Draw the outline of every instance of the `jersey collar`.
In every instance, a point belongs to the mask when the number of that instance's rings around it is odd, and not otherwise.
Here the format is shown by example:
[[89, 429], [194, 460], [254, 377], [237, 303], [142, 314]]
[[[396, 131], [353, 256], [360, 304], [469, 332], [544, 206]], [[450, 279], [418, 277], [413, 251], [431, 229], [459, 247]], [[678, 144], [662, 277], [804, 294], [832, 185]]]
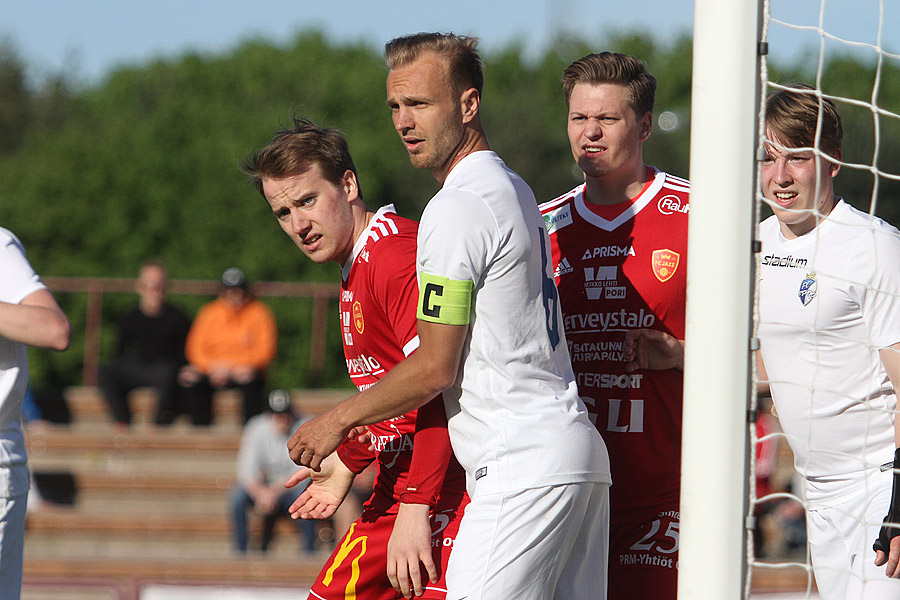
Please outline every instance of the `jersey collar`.
[[359, 254], [365, 246], [370, 236], [370, 233], [374, 225], [379, 218], [386, 213], [397, 213], [393, 204], [389, 204], [379, 208], [373, 216], [365, 230], [359, 235], [350, 254], [341, 267], [342, 280], [346, 281], [349, 275], [351, 268]]
[[613, 231], [639, 213], [656, 195], [662, 187], [665, 180], [665, 173], [649, 166], [654, 172], [652, 180], [622, 213], [610, 220], [599, 216], [588, 207], [584, 198], [585, 185], [581, 186], [574, 199], [576, 212], [586, 221], [605, 231]]

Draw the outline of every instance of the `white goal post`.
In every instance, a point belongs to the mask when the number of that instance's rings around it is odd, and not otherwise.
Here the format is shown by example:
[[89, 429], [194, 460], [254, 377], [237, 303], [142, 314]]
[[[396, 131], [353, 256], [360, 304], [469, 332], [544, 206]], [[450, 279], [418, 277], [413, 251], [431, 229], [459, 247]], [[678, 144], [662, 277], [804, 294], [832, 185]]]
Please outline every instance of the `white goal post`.
[[695, 0], [690, 168], [691, 202], [688, 249], [685, 382], [683, 420], [680, 556], [678, 583], [678, 599], [718, 600], [743, 597], [746, 559], [747, 476], [751, 317], [754, 267], [753, 245], [757, 119], [760, 96], [759, 72], [760, 8], [758, 1]]

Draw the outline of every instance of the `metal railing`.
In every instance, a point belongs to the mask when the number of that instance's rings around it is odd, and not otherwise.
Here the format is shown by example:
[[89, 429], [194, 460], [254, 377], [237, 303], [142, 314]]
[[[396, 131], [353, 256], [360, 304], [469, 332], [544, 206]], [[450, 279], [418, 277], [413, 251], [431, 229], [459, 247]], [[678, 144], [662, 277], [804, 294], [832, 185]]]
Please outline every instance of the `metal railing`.
[[[104, 295], [110, 293], [135, 293], [135, 279], [122, 278], [43, 277], [42, 280], [52, 292], [85, 293], [87, 297], [85, 328], [84, 357], [82, 376], [82, 385], [96, 385], [100, 360], [100, 335]], [[312, 327], [310, 337], [309, 372], [313, 380], [318, 380], [323, 371], [326, 352], [328, 301], [339, 298], [339, 286], [327, 283], [271, 282], [260, 281], [252, 283], [251, 290], [259, 298], [276, 297], [310, 298], [312, 302]], [[219, 280], [169, 280], [168, 292], [172, 294], [191, 295], [216, 295], [221, 288]]]

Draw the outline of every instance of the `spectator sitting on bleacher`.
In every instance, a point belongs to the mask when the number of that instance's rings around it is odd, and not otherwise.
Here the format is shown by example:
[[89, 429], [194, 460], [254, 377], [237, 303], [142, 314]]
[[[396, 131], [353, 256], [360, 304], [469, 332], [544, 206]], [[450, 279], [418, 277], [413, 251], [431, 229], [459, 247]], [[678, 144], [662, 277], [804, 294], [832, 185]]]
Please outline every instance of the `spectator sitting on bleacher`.
[[99, 384], [115, 422], [121, 425], [129, 425], [133, 418], [127, 400], [128, 393], [138, 387], [152, 387], [158, 392], [158, 401], [154, 422], [158, 425], [169, 425], [179, 413], [177, 377], [180, 368], [186, 363], [184, 355], [185, 340], [191, 323], [190, 319], [183, 311], [166, 302], [167, 276], [164, 264], [150, 260], [142, 265], [136, 283], [136, 290], [139, 296], [139, 304], [124, 314], [118, 322], [118, 342], [115, 357], [111, 363], [100, 369]]
[[[269, 396], [269, 411], [254, 417], [246, 424], [242, 435], [237, 464], [237, 481], [229, 496], [232, 537], [235, 551], [242, 554], [248, 549], [248, 510], [251, 506], [263, 519], [263, 535], [260, 548], [264, 553], [268, 548], [275, 522], [279, 516], [289, 517], [288, 509], [307, 486], [301, 485], [287, 490], [282, 483], [293, 474], [296, 469], [286, 450], [288, 439], [296, 427], [302, 422], [292, 410], [290, 394], [283, 390], [273, 390]], [[295, 520], [296, 527], [303, 540], [303, 548], [310, 553], [315, 551], [315, 521]]]
[[250, 294], [245, 274], [238, 268], [229, 268], [222, 275], [222, 289], [217, 299], [201, 307], [188, 334], [185, 352], [189, 363], [179, 374], [179, 381], [184, 391], [194, 425], [209, 425], [212, 420], [212, 392], [217, 389], [236, 388], [241, 392], [243, 403], [243, 423], [263, 411], [263, 390], [266, 368], [275, 356], [277, 332], [274, 318], [269, 308]]

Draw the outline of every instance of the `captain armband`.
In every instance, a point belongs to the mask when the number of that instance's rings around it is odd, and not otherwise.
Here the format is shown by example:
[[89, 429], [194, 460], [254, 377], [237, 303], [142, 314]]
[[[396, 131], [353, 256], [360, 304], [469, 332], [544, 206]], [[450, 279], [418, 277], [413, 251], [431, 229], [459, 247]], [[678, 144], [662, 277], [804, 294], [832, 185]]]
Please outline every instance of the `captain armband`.
[[432, 275], [422, 272], [420, 276], [419, 287], [419, 299], [417, 311], [417, 318], [424, 321], [452, 325], [467, 325], [470, 321], [470, 314], [474, 285], [473, 281], [465, 281], [453, 280], [446, 277]]

